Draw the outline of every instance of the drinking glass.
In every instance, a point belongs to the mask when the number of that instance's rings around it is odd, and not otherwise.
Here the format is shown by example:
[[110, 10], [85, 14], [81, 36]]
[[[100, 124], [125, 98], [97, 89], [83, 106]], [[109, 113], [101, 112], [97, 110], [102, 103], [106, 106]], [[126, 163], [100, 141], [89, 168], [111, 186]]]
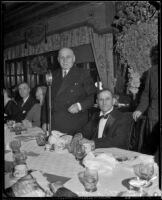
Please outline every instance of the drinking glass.
[[76, 146], [75, 156], [76, 160], [78, 160], [82, 166], [82, 161], [86, 154], [85, 149], [86, 148], [82, 145], [78, 143]]
[[80, 181], [83, 185], [86, 191], [89, 192], [95, 192], [97, 189], [98, 175], [98, 171], [93, 169], [85, 168], [87, 169], [83, 172], [79, 172], [78, 175], [78, 177]]
[[36, 136], [36, 141], [39, 147], [40, 146], [44, 146], [46, 143], [46, 135], [41, 133]]
[[154, 173], [154, 164], [153, 162], [149, 162], [151, 163], [141, 164], [143, 163], [135, 165], [134, 168], [134, 172], [136, 176], [140, 179], [149, 181], [152, 177]]
[[20, 140], [14, 140], [10, 142], [10, 147], [13, 153], [15, 153], [20, 152], [21, 142]]
[[142, 184], [138, 186], [138, 191], [140, 195], [141, 196], [145, 196], [146, 194], [145, 190], [144, 192], [144, 187], [149, 184], [149, 182], [151, 179], [154, 173], [154, 163], [152, 162], [148, 163], [142, 163], [138, 164], [133, 167], [135, 175], [137, 176], [137, 180], [144, 180], [147, 182], [144, 184]]
[[26, 152], [22, 151], [20, 152], [18, 152], [14, 154], [14, 163], [15, 165], [26, 164], [26, 161], [27, 157]]

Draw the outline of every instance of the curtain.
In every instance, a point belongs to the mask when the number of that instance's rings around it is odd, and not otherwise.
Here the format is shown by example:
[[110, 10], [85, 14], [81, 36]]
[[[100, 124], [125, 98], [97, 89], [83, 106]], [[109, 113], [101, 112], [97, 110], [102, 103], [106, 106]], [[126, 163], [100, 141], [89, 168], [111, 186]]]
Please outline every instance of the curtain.
[[26, 56], [35, 55], [48, 52], [50, 51], [54, 51], [58, 50], [63, 47], [74, 47], [82, 45], [91, 43], [92, 48], [95, 60], [99, 75], [103, 85], [103, 87], [107, 87], [114, 91], [114, 74], [113, 53], [113, 37], [112, 33], [103, 34], [99, 34], [94, 32], [93, 28], [85, 26], [70, 30], [61, 33], [51, 35], [47, 37], [47, 43], [44, 42], [44, 41], [37, 45], [33, 46], [29, 44], [27, 44], [27, 49], [25, 49], [25, 44], [21, 44], [13, 47], [8, 48], [4, 50], [4, 60], [8, 60]]
[[107, 87], [113, 91], [114, 92], [115, 81], [114, 80], [114, 73], [113, 54], [113, 36], [111, 33], [107, 34], [104, 34], [100, 35], [94, 32], [93, 29], [91, 29], [89, 30], [90, 38], [90, 42], [92, 46], [93, 51], [95, 60], [99, 75], [103, 85], [103, 87]]
[[67, 47], [74, 47], [79, 46], [85, 44], [89, 44], [90, 42], [89, 36], [88, 27], [84, 26], [85, 27], [81, 27], [67, 31], [61, 33], [55, 34], [52, 35], [47, 37], [47, 42], [46, 44], [43, 40], [40, 44], [33, 46], [29, 44], [27, 44], [27, 49], [25, 49], [25, 44], [21, 44], [16, 46], [10, 47], [4, 50], [4, 59], [7, 60], [13, 59], [21, 57], [33, 55], [37, 55], [42, 53], [46, 53], [46, 52], [59, 50], [61, 48], [66, 46]]

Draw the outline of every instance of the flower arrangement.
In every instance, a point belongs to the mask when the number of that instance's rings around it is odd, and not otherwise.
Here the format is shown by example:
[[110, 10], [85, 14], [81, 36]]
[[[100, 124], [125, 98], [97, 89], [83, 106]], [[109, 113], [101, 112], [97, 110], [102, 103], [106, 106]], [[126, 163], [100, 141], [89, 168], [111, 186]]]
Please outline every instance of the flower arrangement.
[[44, 56], [38, 56], [36, 57], [35, 57], [31, 60], [30, 65], [31, 71], [32, 69], [33, 73], [42, 74], [46, 72], [47, 72], [48, 65], [47, 60]]
[[131, 92], [133, 94], [134, 100], [135, 98], [135, 97], [138, 92], [140, 84], [140, 75], [139, 73], [134, 71], [133, 68], [128, 68], [129, 74], [128, 73], [129, 79], [127, 90], [128, 90], [127, 93]]
[[132, 92], [133, 94], [137, 93], [140, 85], [140, 78], [144, 71], [148, 70], [151, 66], [150, 57], [150, 49], [158, 43], [158, 12], [154, 6], [147, 1], [126, 1], [122, 2], [117, 2], [117, 14], [113, 22], [113, 25], [116, 31], [115, 35], [116, 37], [115, 51], [119, 53], [120, 57], [120, 63], [127, 67], [128, 67], [129, 77], [127, 92]]

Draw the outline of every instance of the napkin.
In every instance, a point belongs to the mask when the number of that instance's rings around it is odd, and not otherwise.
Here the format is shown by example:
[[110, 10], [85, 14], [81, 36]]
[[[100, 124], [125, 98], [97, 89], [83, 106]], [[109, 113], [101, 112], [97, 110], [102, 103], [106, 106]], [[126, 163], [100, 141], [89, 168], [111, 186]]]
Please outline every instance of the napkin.
[[113, 169], [114, 169], [117, 163], [116, 159], [111, 155], [113, 154], [107, 154], [103, 153], [98, 155], [95, 157], [91, 151], [85, 158], [84, 157], [83, 163], [85, 166], [86, 167], [92, 169], [98, 170], [98, 173], [105, 173], [107, 175], [111, 174]]
[[46, 195], [44, 190], [40, 187], [36, 180], [29, 174], [21, 178], [15, 183], [10, 187], [6, 189], [5, 189], [4, 193], [9, 197], [45, 197], [45, 195]]
[[54, 131], [56, 130], [52, 131], [52, 135], [50, 137], [49, 135], [48, 142], [50, 145], [54, 145], [52, 144], [56, 145], [59, 149], [60, 146], [60, 149], [64, 149], [67, 143], [68, 144], [71, 142], [72, 138], [72, 136], [71, 135], [67, 135], [62, 133], [58, 131]]
[[124, 162], [123, 164], [127, 165], [131, 167], [133, 167], [133, 166], [141, 163], [145, 164], [148, 163], [152, 162], [150, 163], [155, 163], [154, 160], [153, 156], [151, 155], [141, 155], [137, 156], [133, 159], [129, 159], [129, 160]]

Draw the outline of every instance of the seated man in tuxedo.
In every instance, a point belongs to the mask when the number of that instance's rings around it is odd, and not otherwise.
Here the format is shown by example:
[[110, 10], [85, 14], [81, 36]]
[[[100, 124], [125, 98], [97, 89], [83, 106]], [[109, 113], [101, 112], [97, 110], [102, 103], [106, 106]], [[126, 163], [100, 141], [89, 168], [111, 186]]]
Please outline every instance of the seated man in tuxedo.
[[[21, 83], [18, 87], [19, 93], [22, 99], [19, 101], [18, 102], [19, 113], [18, 114], [15, 121], [20, 122], [26, 118], [28, 112], [32, 109], [35, 104], [37, 104], [37, 102], [30, 94], [30, 89], [29, 85], [25, 82]], [[40, 119], [40, 116], [39, 117]]]
[[100, 111], [96, 112], [92, 117], [92, 118], [85, 127], [81, 130], [80, 129], [81, 134], [82, 132], [83, 138], [80, 142], [82, 144], [87, 143], [91, 143], [92, 146], [95, 146], [95, 148], [102, 148], [115, 147], [124, 149], [128, 149], [129, 145], [129, 137], [131, 130], [133, 119], [130, 114], [131, 113], [123, 113], [118, 110], [114, 108], [115, 98], [114, 100], [113, 93], [108, 89], [104, 89], [100, 91], [99, 92], [97, 96], [97, 102], [100, 109]]

